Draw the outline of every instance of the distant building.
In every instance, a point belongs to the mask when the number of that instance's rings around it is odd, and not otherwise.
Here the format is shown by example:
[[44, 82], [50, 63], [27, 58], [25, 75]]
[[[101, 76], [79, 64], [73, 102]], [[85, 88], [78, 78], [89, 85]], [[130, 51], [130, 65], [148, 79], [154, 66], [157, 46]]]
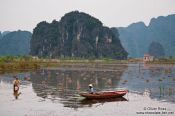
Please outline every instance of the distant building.
[[150, 54], [145, 54], [143, 58], [144, 63], [145, 62], [149, 62], [154, 60], [154, 56], [148, 55]]

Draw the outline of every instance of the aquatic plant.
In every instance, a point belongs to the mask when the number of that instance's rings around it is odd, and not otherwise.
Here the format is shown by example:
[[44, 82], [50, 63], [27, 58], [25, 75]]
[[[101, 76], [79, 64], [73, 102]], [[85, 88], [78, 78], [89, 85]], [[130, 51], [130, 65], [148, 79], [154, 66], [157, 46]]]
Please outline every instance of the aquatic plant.
[[147, 78], [146, 82], [148, 83], [149, 81]]
[[163, 81], [163, 79], [158, 79], [158, 81]]

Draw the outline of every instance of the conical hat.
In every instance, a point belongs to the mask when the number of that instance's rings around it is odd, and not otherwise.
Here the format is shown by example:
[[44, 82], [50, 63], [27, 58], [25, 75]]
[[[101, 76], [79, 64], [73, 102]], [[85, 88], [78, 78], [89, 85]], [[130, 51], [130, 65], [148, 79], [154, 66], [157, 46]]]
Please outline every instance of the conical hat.
[[91, 87], [93, 87], [93, 85], [91, 84], [88, 85]]

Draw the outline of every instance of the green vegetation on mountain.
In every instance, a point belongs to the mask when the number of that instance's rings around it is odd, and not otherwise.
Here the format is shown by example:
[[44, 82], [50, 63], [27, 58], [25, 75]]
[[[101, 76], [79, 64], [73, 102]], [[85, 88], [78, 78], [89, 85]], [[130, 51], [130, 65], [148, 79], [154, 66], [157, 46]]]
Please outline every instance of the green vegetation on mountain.
[[3, 35], [1, 39], [0, 40], [0, 56], [6, 56], [13, 55], [11, 56], [24, 55], [28, 55], [30, 50], [30, 43], [29, 45], [31, 38], [32, 34], [30, 32], [26, 31], [15, 31], [13, 32], [9, 32]]
[[2, 35], [2, 37], [8, 34], [9, 33], [11, 32], [9, 31], [5, 31], [1, 33]]
[[39, 23], [34, 30], [33, 33], [31, 41], [31, 51], [31, 55], [48, 58], [59, 58], [70, 57], [91, 58], [101, 58], [105, 57], [107, 58], [122, 59], [126, 59], [127, 57], [127, 53], [122, 46], [120, 42], [119, 37], [115, 35], [111, 29], [107, 27], [104, 27], [102, 23], [97, 19], [87, 14], [80, 12], [76, 11], [65, 14], [60, 21], [55, 21], [55, 19], [52, 23], [48, 23], [44, 21]]
[[160, 58], [165, 56], [164, 48], [163, 47], [160, 43], [156, 42], [152, 42], [149, 47], [148, 53], [156, 58]]

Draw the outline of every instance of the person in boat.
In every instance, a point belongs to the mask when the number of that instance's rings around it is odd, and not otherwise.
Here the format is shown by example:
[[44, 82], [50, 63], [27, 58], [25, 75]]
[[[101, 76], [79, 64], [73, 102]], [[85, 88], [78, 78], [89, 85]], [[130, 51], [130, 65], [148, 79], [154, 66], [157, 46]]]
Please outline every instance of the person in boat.
[[93, 85], [91, 84], [89, 84], [89, 93], [93, 94], [94, 92]]

